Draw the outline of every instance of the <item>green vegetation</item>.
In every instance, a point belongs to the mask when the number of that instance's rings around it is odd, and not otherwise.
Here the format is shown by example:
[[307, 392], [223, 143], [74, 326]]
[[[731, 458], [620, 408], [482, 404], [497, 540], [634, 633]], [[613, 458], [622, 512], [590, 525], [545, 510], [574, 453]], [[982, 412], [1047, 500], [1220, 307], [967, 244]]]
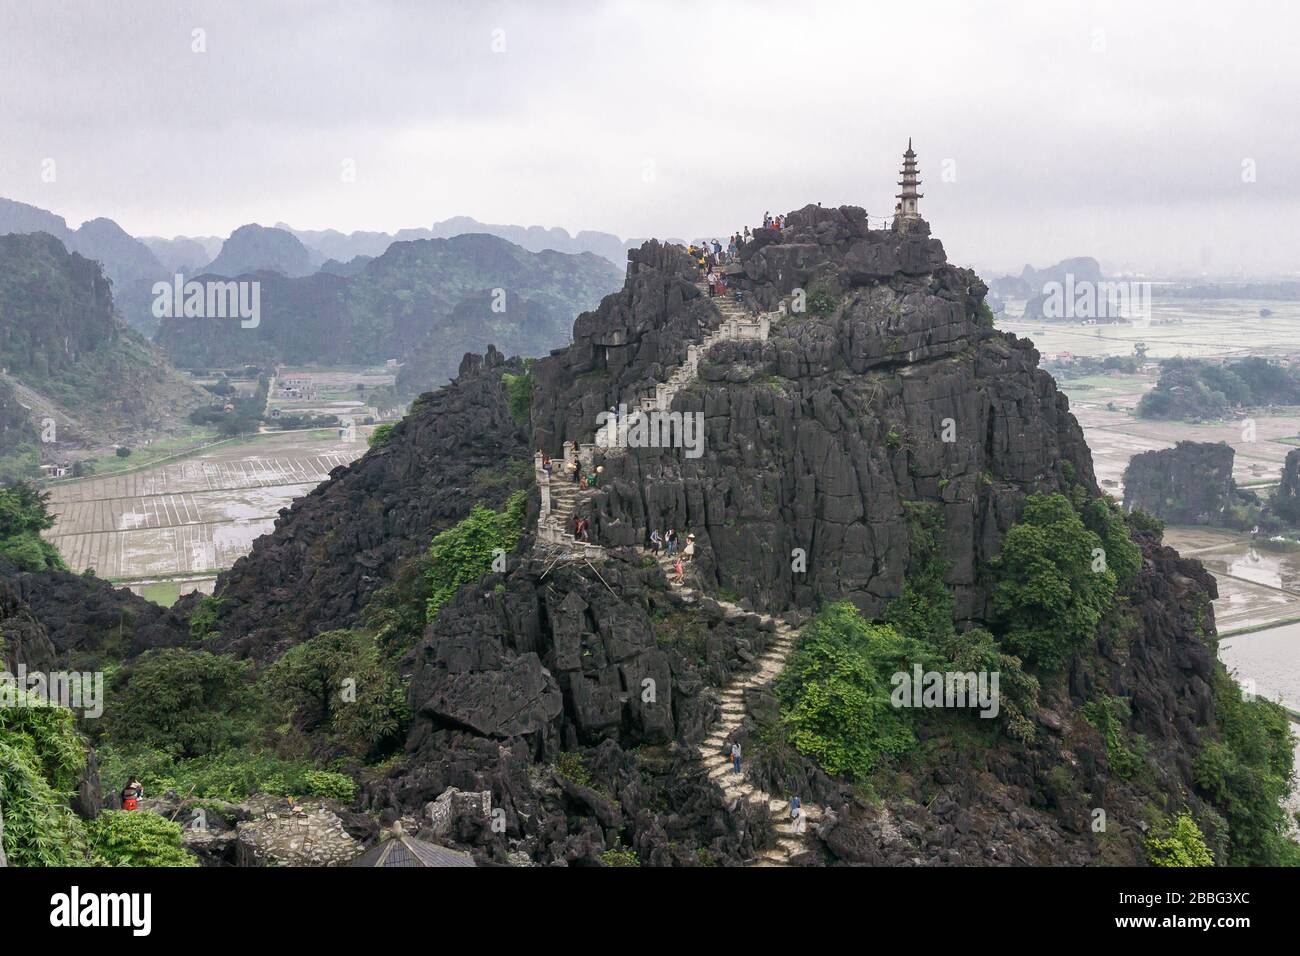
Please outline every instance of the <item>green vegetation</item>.
[[1145, 845], [1148, 860], [1153, 866], [1168, 867], [1198, 867], [1214, 865], [1213, 855], [1205, 843], [1203, 835], [1190, 813], [1182, 812], [1175, 817], [1171, 827], [1148, 835]]
[[430, 546], [426, 577], [429, 587], [426, 609], [427, 620], [431, 622], [438, 612], [462, 586], [477, 579], [490, 570], [498, 550], [505, 553], [513, 551], [523, 531], [527, 497], [526, 492], [520, 491], [510, 496], [503, 511], [497, 512], [477, 504], [467, 517], [452, 528], [437, 535]]
[[181, 761], [159, 750], [139, 750], [129, 753], [111, 745], [100, 747], [101, 780], [116, 785], [132, 776], [138, 778], [148, 794], [173, 790], [183, 796], [238, 801], [256, 793], [283, 796], [309, 795], [342, 799], [339, 795], [346, 790], [340, 781], [349, 779], [341, 774], [321, 771], [316, 761], [303, 758], [284, 758], [264, 749], [234, 749]]
[[125, 812], [108, 810], [100, 813], [87, 827], [93, 863], [98, 866], [193, 867], [198, 865], [198, 861], [181, 847], [182, 832], [181, 826], [155, 813], [144, 811]]
[[1300, 865], [1300, 846], [1287, 838], [1287, 818], [1279, 801], [1289, 793], [1293, 777], [1293, 741], [1286, 712], [1279, 704], [1261, 699], [1245, 700], [1237, 683], [1217, 664], [1211, 683], [1220, 738], [1207, 740], [1193, 767], [1194, 781], [1228, 823], [1228, 864], [1248, 866]]
[[[1049, 495], [1037, 494], [1028, 497], [1021, 518], [1005, 536], [1000, 554], [991, 565], [996, 580], [992, 592], [992, 603], [1001, 643], [1010, 651], [1033, 665], [1049, 670], [1061, 667], [1073, 651], [1085, 646], [1094, 639], [1103, 616], [1113, 603], [1119, 582], [1101, 538], [1087, 528], [1067, 497], [1057, 493]], [[1127, 549], [1120, 545], [1117, 556], [1126, 574], [1132, 564]], [[1112, 528], [1107, 517], [1105, 526], [1116, 536], [1111, 547], [1118, 544], [1119, 524]]]
[[590, 786], [592, 782], [590, 773], [580, 752], [574, 751], [563, 751], [557, 757], [554, 763], [555, 772], [578, 786]]
[[216, 629], [217, 619], [222, 599], [214, 595], [205, 595], [198, 603], [191, 614], [189, 622], [189, 630], [191, 638], [198, 642], [217, 635]]
[[3, 847], [10, 866], [68, 866], [84, 864], [88, 850], [84, 826], [67, 803], [77, 787], [86, 762], [86, 751], [71, 711], [50, 705], [19, 687], [13, 692], [26, 698], [16, 706], [0, 707], [0, 803], [4, 816]]
[[814, 315], [825, 316], [832, 314], [839, 305], [840, 298], [829, 283], [823, 280], [818, 280], [812, 283], [808, 292], [807, 305], [808, 310]]
[[1142, 766], [1142, 758], [1126, 744], [1123, 732], [1124, 723], [1129, 717], [1129, 705], [1126, 699], [1106, 696], [1087, 703], [1082, 709], [1083, 718], [1101, 733], [1105, 744], [1109, 768], [1119, 779], [1129, 779], [1135, 776]]
[[617, 847], [603, 851], [600, 858], [605, 866], [618, 867], [639, 867], [641, 864], [634, 850], [624, 847]]
[[373, 448], [381, 447], [387, 443], [391, 437], [395, 423], [384, 423], [375, 427], [368, 438], [368, 447]]
[[1263, 357], [1251, 357], [1217, 364], [1195, 359], [1174, 358], [1162, 361], [1160, 377], [1155, 388], [1143, 396], [1135, 410], [1139, 418], [1193, 421], [1222, 418], [1229, 410], [1273, 404], [1290, 405], [1300, 404], [1300, 371], [1273, 363]]
[[907, 714], [890, 705], [890, 675], [900, 671], [910, 673], [914, 661], [923, 660], [923, 650], [891, 626], [868, 623], [852, 604], [841, 602], [825, 608], [803, 632], [776, 684], [791, 744], [830, 773], [865, 779], [886, 755], [900, 755], [916, 742]]
[[148, 652], [114, 673], [103, 722], [105, 732], [113, 742], [129, 749], [155, 749], [179, 758], [195, 757], [245, 745], [251, 738], [256, 721], [247, 691], [252, 664], [205, 652], [178, 648], [166, 648]]
[[49, 495], [24, 483], [0, 489], [0, 555], [23, 571], [66, 570], [66, 566], [56, 548], [41, 538], [40, 532], [53, 526], [55, 517], [48, 512]]
[[401, 744], [409, 717], [404, 690], [395, 672], [383, 663], [374, 637], [362, 631], [337, 630], [321, 634], [291, 648], [268, 668], [262, 680], [261, 697], [268, 702], [276, 719], [290, 722], [295, 728], [332, 748], [360, 758], [378, 759]]
[[515, 422], [522, 427], [526, 427], [530, 424], [531, 408], [532, 386], [531, 377], [526, 373], [522, 375], [516, 375], [509, 373], [503, 373], [502, 380], [506, 388], [508, 396], [508, 404], [511, 415]]

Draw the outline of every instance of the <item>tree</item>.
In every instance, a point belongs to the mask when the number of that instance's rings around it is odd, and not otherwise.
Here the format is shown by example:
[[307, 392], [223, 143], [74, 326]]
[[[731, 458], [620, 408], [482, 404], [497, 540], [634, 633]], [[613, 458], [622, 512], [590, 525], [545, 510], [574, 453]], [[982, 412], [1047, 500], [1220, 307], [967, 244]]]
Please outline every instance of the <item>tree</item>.
[[112, 741], [127, 747], [154, 748], [176, 757], [187, 758], [212, 753], [248, 742], [254, 715], [248, 691], [252, 664], [204, 651], [168, 648], [148, 652], [121, 670], [116, 676], [104, 718], [106, 732]]
[[1037, 494], [1028, 497], [1020, 521], [1006, 534], [999, 557], [992, 563], [995, 582], [992, 592], [993, 609], [1001, 643], [1011, 653], [1040, 668], [1051, 669], [1061, 666], [1072, 652], [1093, 640], [1105, 611], [1112, 605], [1117, 586], [1116, 574], [1104, 559], [1106, 552], [1098, 535], [1088, 530], [1068, 499], [1058, 493], [1049, 495]]
[[890, 674], [911, 671], [913, 663], [928, 661], [928, 655], [917, 643], [901, 636], [893, 626], [868, 623], [851, 603], [843, 602], [830, 605], [804, 630], [776, 684], [783, 705], [782, 717], [789, 729], [789, 742], [828, 772], [860, 779], [867, 777], [886, 756], [904, 753], [916, 742], [907, 713], [892, 706]]
[[40, 536], [40, 532], [53, 526], [55, 518], [48, 510], [49, 494], [38, 490], [30, 484], [21, 483], [0, 490], [0, 555], [22, 570], [35, 572], [53, 569], [67, 569], [58, 550]]
[[272, 707], [304, 733], [317, 735], [330, 745], [340, 747], [359, 758], [374, 755], [399, 742], [409, 714], [402, 686], [395, 673], [383, 664], [375, 638], [362, 631], [338, 630], [326, 632], [289, 649], [268, 670], [262, 681], [262, 694]]

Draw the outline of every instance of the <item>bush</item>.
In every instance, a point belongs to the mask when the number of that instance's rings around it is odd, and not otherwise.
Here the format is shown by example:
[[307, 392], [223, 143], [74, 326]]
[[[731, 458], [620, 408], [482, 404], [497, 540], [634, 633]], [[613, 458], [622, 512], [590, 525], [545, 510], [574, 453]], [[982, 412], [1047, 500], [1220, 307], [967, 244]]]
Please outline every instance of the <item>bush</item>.
[[914, 662], [924, 662], [927, 656], [917, 643], [901, 636], [893, 626], [870, 624], [851, 603], [841, 601], [824, 609], [803, 632], [776, 683], [790, 742], [830, 774], [844, 774], [859, 780], [867, 777], [885, 757], [903, 753], [916, 742], [906, 713], [892, 707], [890, 677], [898, 671], [909, 672]]
[[349, 804], [353, 801], [356, 791], [356, 783], [349, 777], [343, 774], [329, 771], [311, 770], [303, 774], [307, 793], [317, 797], [333, 799]]
[[1100, 537], [1087, 529], [1067, 498], [1060, 494], [1034, 494], [1027, 499], [1021, 518], [1006, 534], [999, 557], [991, 564], [995, 579], [992, 591], [992, 603], [1001, 642], [1010, 652], [1043, 669], [1060, 668], [1072, 653], [1094, 639], [1103, 614], [1111, 607], [1117, 587], [1116, 574], [1108, 564], [1095, 571], [1098, 549], [1104, 551]]
[[374, 448], [383, 446], [391, 437], [395, 423], [386, 423], [380, 425], [373, 429], [368, 439], [368, 447]]
[[[306, 761], [285, 759], [267, 751], [244, 748], [219, 752], [201, 757], [179, 760], [159, 750], [147, 749], [128, 751], [109, 745], [100, 749], [101, 779], [107, 788], [109, 780], [115, 786], [135, 775], [148, 794], [175, 790], [179, 795], [238, 802], [256, 793], [280, 796], [300, 795], [314, 792], [307, 775], [321, 772], [315, 764]], [[334, 796], [336, 784], [319, 778], [316, 785], [327, 790], [324, 796]]]
[[49, 494], [38, 490], [30, 484], [21, 483], [10, 487], [0, 487], [0, 555], [24, 571], [66, 570], [66, 566], [56, 548], [41, 538], [40, 532], [52, 528], [55, 518], [48, 511]]
[[87, 827], [93, 863], [98, 866], [167, 867], [193, 867], [198, 865], [197, 860], [182, 848], [182, 830], [180, 825], [152, 812], [144, 811], [117, 811], [108, 810], [100, 813]]
[[76, 789], [86, 761], [85, 742], [75, 727], [75, 718], [70, 710], [46, 704], [42, 699], [11, 685], [9, 693], [25, 697], [17, 706], [0, 706], [0, 806], [4, 816], [3, 847], [10, 866], [69, 866], [85, 864], [88, 849], [83, 822], [71, 811], [68, 800]]
[[267, 669], [260, 686], [260, 695], [277, 715], [290, 722], [298, 729], [359, 758], [376, 756], [400, 743], [409, 715], [404, 691], [395, 673], [383, 664], [374, 638], [362, 631], [338, 630], [326, 632], [289, 649]]
[[1170, 867], [1198, 867], [1214, 865], [1214, 858], [1206, 844], [1202, 832], [1189, 812], [1184, 812], [1177, 815], [1171, 828], [1160, 832], [1154, 832], [1147, 837], [1145, 845], [1148, 860], [1153, 866]]
[[502, 380], [507, 390], [509, 409], [512, 417], [519, 426], [526, 427], [530, 424], [531, 408], [532, 384], [529, 375], [516, 375], [509, 373], [503, 373]]
[[130, 456], [132, 452], [131, 448], [124, 446], [119, 446], [115, 448], [115, 453], [118, 458], [124, 459]]
[[604, 851], [601, 855], [602, 862], [605, 866], [618, 867], [640, 867], [640, 861], [633, 849], [622, 847], [618, 847]]
[[513, 551], [523, 531], [527, 497], [526, 492], [518, 491], [507, 500], [505, 509], [499, 513], [482, 506], [475, 506], [467, 517], [452, 528], [437, 535], [429, 548], [429, 567], [425, 573], [431, 589], [426, 605], [426, 619], [432, 621], [440, 608], [450, 600], [461, 586], [476, 580], [490, 570], [497, 548], [507, 553]]
[[111, 741], [128, 749], [156, 749], [180, 758], [204, 755], [248, 742], [256, 715], [250, 699], [250, 663], [202, 651], [170, 648], [149, 651], [115, 674], [103, 722], [105, 732]]
[[1193, 777], [1197, 786], [1212, 802], [1228, 824], [1228, 864], [1239, 866], [1300, 865], [1300, 847], [1287, 837], [1288, 820], [1280, 801], [1289, 793], [1293, 779], [1294, 743], [1286, 711], [1278, 704], [1261, 699], [1245, 700], [1238, 686], [1219, 663], [1211, 680], [1219, 739], [1207, 741], [1193, 764]]

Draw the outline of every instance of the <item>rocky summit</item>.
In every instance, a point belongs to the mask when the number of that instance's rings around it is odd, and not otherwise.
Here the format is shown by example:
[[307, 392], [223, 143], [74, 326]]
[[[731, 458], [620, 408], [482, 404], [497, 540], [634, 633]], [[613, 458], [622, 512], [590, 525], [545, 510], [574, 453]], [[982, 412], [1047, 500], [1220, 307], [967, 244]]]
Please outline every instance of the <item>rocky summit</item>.
[[[406, 688], [401, 747], [384, 763], [357, 768], [356, 811], [471, 854], [480, 864], [559, 865], [1125, 864], [1144, 861], [1153, 814], [1190, 812], [1225, 859], [1235, 839], [1222, 799], [1193, 770], [1221, 734], [1210, 575], [1160, 544], [1158, 524], [1117, 524], [1109, 596], [1069, 648], [1050, 660], [1026, 638], [1006, 597], [1022, 542], [1056, 543], [1033, 523], [1058, 502], [1072, 522], [1108, 514], [1080, 428], [1030, 342], [993, 329], [982, 280], [952, 264], [920, 218], [873, 230], [861, 208], [806, 206], [756, 234], [725, 267], [725, 298], [710, 297], [697, 261], [681, 246], [650, 241], [629, 252], [625, 286], [575, 321], [572, 344], [534, 362], [469, 354], [451, 385], [423, 396], [383, 442], [282, 513], [275, 529], [219, 580], [214, 598], [180, 604], [207, 648], [273, 673], [301, 650], [340, 633], [373, 634], [396, 660]], [[837, 612], [857, 618], [879, 640], [894, 640], [934, 603], [945, 642], [984, 641], [1019, 689], [1002, 697], [1020, 707], [1011, 723], [916, 718], [898, 740], [848, 770], [801, 718], [818, 635]], [[638, 413], [689, 416], [702, 423], [702, 452], [597, 438], [613, 408], [616, 436], [634, 435]], [[691, 560], [683, 568], [650, 544], [650, 533], [673, 528]], [[461, 574], [472, 541], [487, 557]], [[801, 820], [788, 811], [792, 794], [807, 808]]]

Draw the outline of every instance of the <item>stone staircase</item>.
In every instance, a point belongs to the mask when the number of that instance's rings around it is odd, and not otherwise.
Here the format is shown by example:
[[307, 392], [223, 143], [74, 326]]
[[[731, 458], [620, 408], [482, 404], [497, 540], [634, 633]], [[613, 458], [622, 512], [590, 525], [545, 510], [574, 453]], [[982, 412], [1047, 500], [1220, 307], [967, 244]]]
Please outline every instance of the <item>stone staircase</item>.
[[[709, 777], [719, 786], [731, 807], [742, 803], [763, 803], [776, 817], [777, 843], [757, 856], [754, 866], [786, 866], [799, 854], [811, 848], [811, 832], [797, 833], [789, 814], [789, 802], [758, 789], [742, 775], [733, 774], [727, 740], [746, 718], [745, 690], [768, 685], [783, 668], [796, 637], [796, 629], [769, 614], [754, 615], [774, 626], [776, 639], [755, 662], [756, 667], [740, 675], [721, 692], [721, 715], [697, 750], [697, 756], [709, 766]], [[577, 458], [583, 475], [594, 469], [597, 456], [613, 457], [625, 453], [627, 432], [638, 414], [669, 411], [676, 394], [697, 380], [700, 359], [719, 341], [767, 340], [773, 319], [785, 310], [753, 316], [731, 295], [717, 295], [709, 299], [723, 318], [719, 326], [698, 343], [690, 344], [685, 362], [671, 370], [666, 380], [628, 406], [633, 410], [597, 435], [594, 442], [578, 445]], [[535, 473], [542, 497], [537, 539], [537, 549], [594, 560], [606, 556], [604, 547], [576, 540], [571, 529], [577, 502], [593, 492], [569, 480], [566, 467], [575, 455], [571, 442], [565, 445], [563, 460], [553, 459], [550, 473], [543, 468], [541, 452], [535, 455]], [[820, 821], [823, 815], [821, 808], [805, 802], [802, 807], [806, 828]], [[731, 619], [753, 614], [730, 602], [712, 598]], [[673, 585], [688, 600], [699, 600], [701, 589], [684, 585]], [[673, 560], [662, 554], [656, 558], [671, 582], [674, 577]], [[695, 285], [707, 296], [707, 281], [702, 278]]]
[[[709, 767], [708, 776], [721, 789], [730, 807], [740, 802], [765, 804], [776, 819], [777, 844], [762, 851], [752, 865], [760, 867], [791, 865], [794, 857], [813, 848], [811, 827], [823, 819], [823, 809], [806, 801], [801, 802], [805, 821], [805, 833], [797, 833], [790, 817], [790, 802], [758, 788], [742, 774], [733, 773], [728, 739], [740, 726], [747, 714], [745, 692], [771, 683], [783, 669], [797, 636], [797, 629], [770, 615], [747, 611], [733, 603], [710, 596], [730, 618], [740, 618], [752, 615], [773, 624], [776, 638], [756, 661], [754, 669], [741, 673], [721, 691], [721, 715], [697, 749], [698, 757]], [[671, 582], [675, 576], [673, 569], [674, 559], [662, 553], [655, 558]], [[699, 600], [700, 589], [685, 584], [673, 586], [688, 600]], [[746, 763], [742, 757], [742, 771]]]
[[[774, 313], [764, 313], [754, 319], [732, 295], [709, 297], [723, 321], [700, 342], [689, 345], [687, 359], [670, 371], [667, 380], [656, 385], [654, 391], [629, 404], [633, 411], [597, 432], [594, 442], [580, 444], [578, 451], [579, 467], [584, 475], [594, 468], [597, 456], [618, 457], [626, 452], [628, 431], [639, 414], [669, 411], [675, 395], [696, 380], [700, 360], [714, 344], [726, 340], [738, 341], [747, 340], [765, 341], [768, 337]], [[543, 470], [541, 453], [535, 454], [535, 476], [541, 492], [541, 509], [538, 526], [537, 548], [544, 551], [579, 552], [589, 560], [605, 557], [605, 549], [597, 544], [578, 541], [571, 530], [577, 501], [591, 492], [568, 479], [566, 467], [573, 457], [572, 445], [565, 443], [563, 460], [554, 460], [551, 473]], [[708, 282], [702, 278], [695, 285], [708, 298]]]

